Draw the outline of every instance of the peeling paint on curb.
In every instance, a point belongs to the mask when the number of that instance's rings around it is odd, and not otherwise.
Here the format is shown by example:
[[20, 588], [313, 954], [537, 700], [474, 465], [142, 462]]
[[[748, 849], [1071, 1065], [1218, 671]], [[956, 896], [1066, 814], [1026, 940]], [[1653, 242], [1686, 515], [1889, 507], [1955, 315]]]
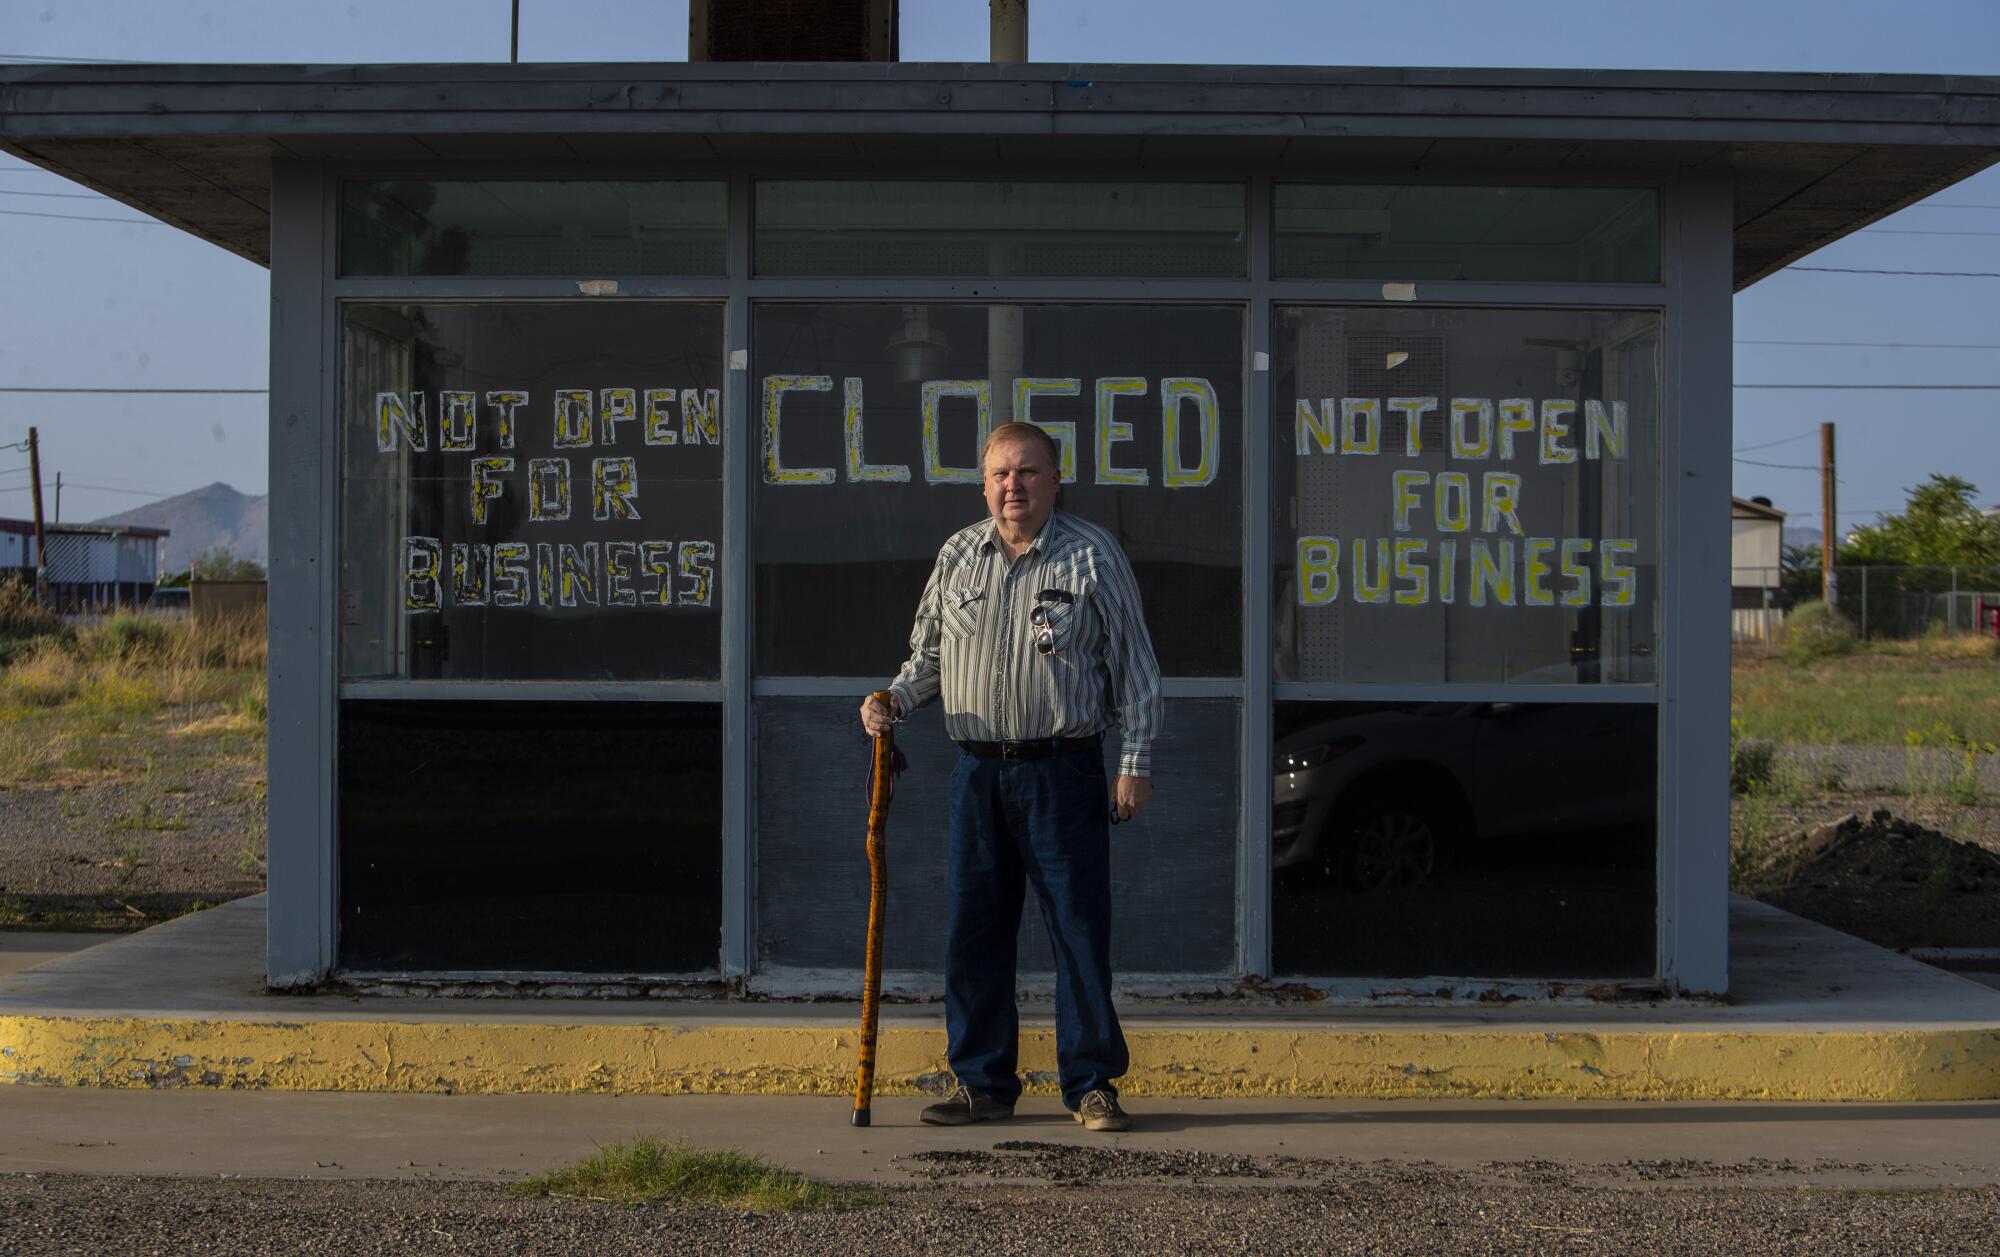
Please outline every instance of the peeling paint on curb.
[[[1944, 1031], [1814, 1032], [1625, 1031], [1593, 1033], [1298, 1030], [1286, 1028], [1129, 1028], [1132, 1065], [1120, 1088], [1135, 1097], [1382, 1097], [1958, 1101], [2000, 1098], [2000, 1028]], [[0, 1016], [0, 1082], [59, 1086], [439, 1093], [755, 1094], [840, 1095], [851, 1089], [856, 1050], [853, 1031], [818, 1026], [554, 1025], [513, 1023], [219, 1020]], [[941, 1028], [887, 1028], [880, 1035], [875, 1089], [886, 1096], [935, 1092], [945, 1063]], [[1054, 1034], [1048, 1027], [1024, 1027], [1021, 1066], [1032, 1094], [1053, 1094]]]

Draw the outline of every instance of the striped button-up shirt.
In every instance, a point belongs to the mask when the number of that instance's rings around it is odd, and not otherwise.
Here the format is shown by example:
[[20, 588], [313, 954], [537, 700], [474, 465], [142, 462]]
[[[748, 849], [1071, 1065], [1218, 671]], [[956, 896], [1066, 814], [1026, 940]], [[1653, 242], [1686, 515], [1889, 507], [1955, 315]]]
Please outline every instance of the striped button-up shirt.
[[[957, 740], [995, 741], [1085, 736], [1115, 728], [1121, 736], [1120, 774], [1150, 776], [1150, 746], [1162, 724], [1163, 704], [1160, 676], [1131, 567], [1110, 532], [1057, 510], [1028, 549], [1010, 562], [990, 517], [953, 535], [942, 548], [921, 599], [910, 638], [912, 653], [890, 688], [905, 714], [942, 696], [948, 737]], [[1035, 606], [1045, 607], [1054, 650], [1045, 654], [1036, 649], [1040, 630], [1030, 622]]]

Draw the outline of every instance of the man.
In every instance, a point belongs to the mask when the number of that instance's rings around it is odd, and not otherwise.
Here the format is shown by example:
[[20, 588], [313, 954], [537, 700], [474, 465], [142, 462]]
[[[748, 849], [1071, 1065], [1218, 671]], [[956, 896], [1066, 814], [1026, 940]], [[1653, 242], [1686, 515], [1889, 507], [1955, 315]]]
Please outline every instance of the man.
[[[950, 795], [949, 856], [950, 913], [945, 971], [949, 1059], [958, 1085], [950, 1097], [922, 1111], [926, 1123], [952, 1125], [1010, 1117], [1022, 1086], [1017, 1070], [1016, 946], [1025, 882], [1035, 887], [1055, 958], [1057, 1051], [1064, 1103], [1088, 1130], [1128, 1130], [1113, 1081], [1128, 1068], [1127, 1049], [1111, 998], [1109, 823], [1135, 817], [1150, 797], [1150, 748], [1163, 714], [1159, 674], [1130, 566], [1110, 533], [1056, 509], [1060, 461], [1052, 438], [1034, 424], [1008, 423], [993, 430], [982, 453], [988, 518], [955, 534], [942, 547], [914, 619], [911, 656], [890, 687], [893, 711], [868, 698], [860, 709], [863, 726], [874, 737], [931, 699], [943, 696], [947, 734], [961, 746]], [[1118, 780], [1108, 792], [1100, 747], [1106, 729], [1115, 726], [1122, 738]]]

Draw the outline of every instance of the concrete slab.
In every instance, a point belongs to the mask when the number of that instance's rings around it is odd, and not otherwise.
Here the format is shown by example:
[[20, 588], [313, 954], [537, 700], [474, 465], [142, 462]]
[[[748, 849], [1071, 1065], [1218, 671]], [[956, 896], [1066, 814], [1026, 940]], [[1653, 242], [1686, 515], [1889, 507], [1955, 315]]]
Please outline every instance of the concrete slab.
[[1053, 1099], [1025, 1101], [1013, 1121], [968, 1128], [927, 1127], [916, 1121], [922, 1098], [884, 1099], [869, 1130], [851, 1128], [841, 1099], [755, 1096], [430, 1096], [106, 1091], [0, 1087], [0, 1174], [37, 1172], [257, 1177], [504, 1180], [533, 1174], [589, 1153], [595, 1145], [646, 1134], [748, 1152], [821, 1179], [899, 1183], [921, 1175], [923, 1153], [992, 1153], [1003, 1140], [1113, 1149], [1362, 1162], [1429, 1162], [1469, 1172], [1491, 1163], [1547, 1162], [1684, 1186], [1705, 1182], [1908, 1188], [2000, 1185], [2000, 1103], [1815, 1105], [1450, 1101], [1134, 1101], [1135, 1130], [1115, 1137], [1083, 1132]]
[[[1962, 1100], [2000, 1097], [2000, 992], [1742, 898], [1732, 910], [1732, 997], [1728, 1003], [1343, 1005], [1253, 997], [1199, 1001], [1121, 999], [1133, 1051], [1127, 1094], [1190, 1097], [1421, 1095], [1629, 1099]], [[230, 903], [0, 980], [0, 1081], [70, 1085], [383, 1091], [841, 1094], [851, 1086], [858, 1010], [848, 1003], [440, 999], [408, 996], [265, 995], [262, 986], [263, 901]], [[935, 1005], [888, 1005], [883, 1014], [876, 1083], [883, 1096], [920, 1094], [943, 1080], [942, 1011]], [[1050, 1091], [1055, 1057], [1048, 1008], [1024, 1005], [1023, 1064], [1033, 1093]]]
[[123, 935], [100, 933], [0, 931], [0, 978], [20, 972], [59, 957], [69, 955], [110, 939], [127, 937]]

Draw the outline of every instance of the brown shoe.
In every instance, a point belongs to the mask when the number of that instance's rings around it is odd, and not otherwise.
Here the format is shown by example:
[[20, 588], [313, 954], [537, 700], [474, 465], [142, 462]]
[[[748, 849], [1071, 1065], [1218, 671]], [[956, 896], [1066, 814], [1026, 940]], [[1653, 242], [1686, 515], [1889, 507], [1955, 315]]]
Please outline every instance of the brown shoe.
[[1084, 1125], [1087, 1130], [1114, 1132], [1130, 1130], [1131, 1119], [1120, 1107], [1114, 1094], [1106, 1090], [1093, 1090], [1086, 1093], [1073, 1115], [1076, 1121]]
[[961, 1084], [943, 1100], [925, 1107], [920, 1114], [920, 1120], [927, 1124], [955, 1126], [990, 1120], [1003, 1120], [1013, 1117], [1014, 1105], [996, 1100], [984, 1093]]

